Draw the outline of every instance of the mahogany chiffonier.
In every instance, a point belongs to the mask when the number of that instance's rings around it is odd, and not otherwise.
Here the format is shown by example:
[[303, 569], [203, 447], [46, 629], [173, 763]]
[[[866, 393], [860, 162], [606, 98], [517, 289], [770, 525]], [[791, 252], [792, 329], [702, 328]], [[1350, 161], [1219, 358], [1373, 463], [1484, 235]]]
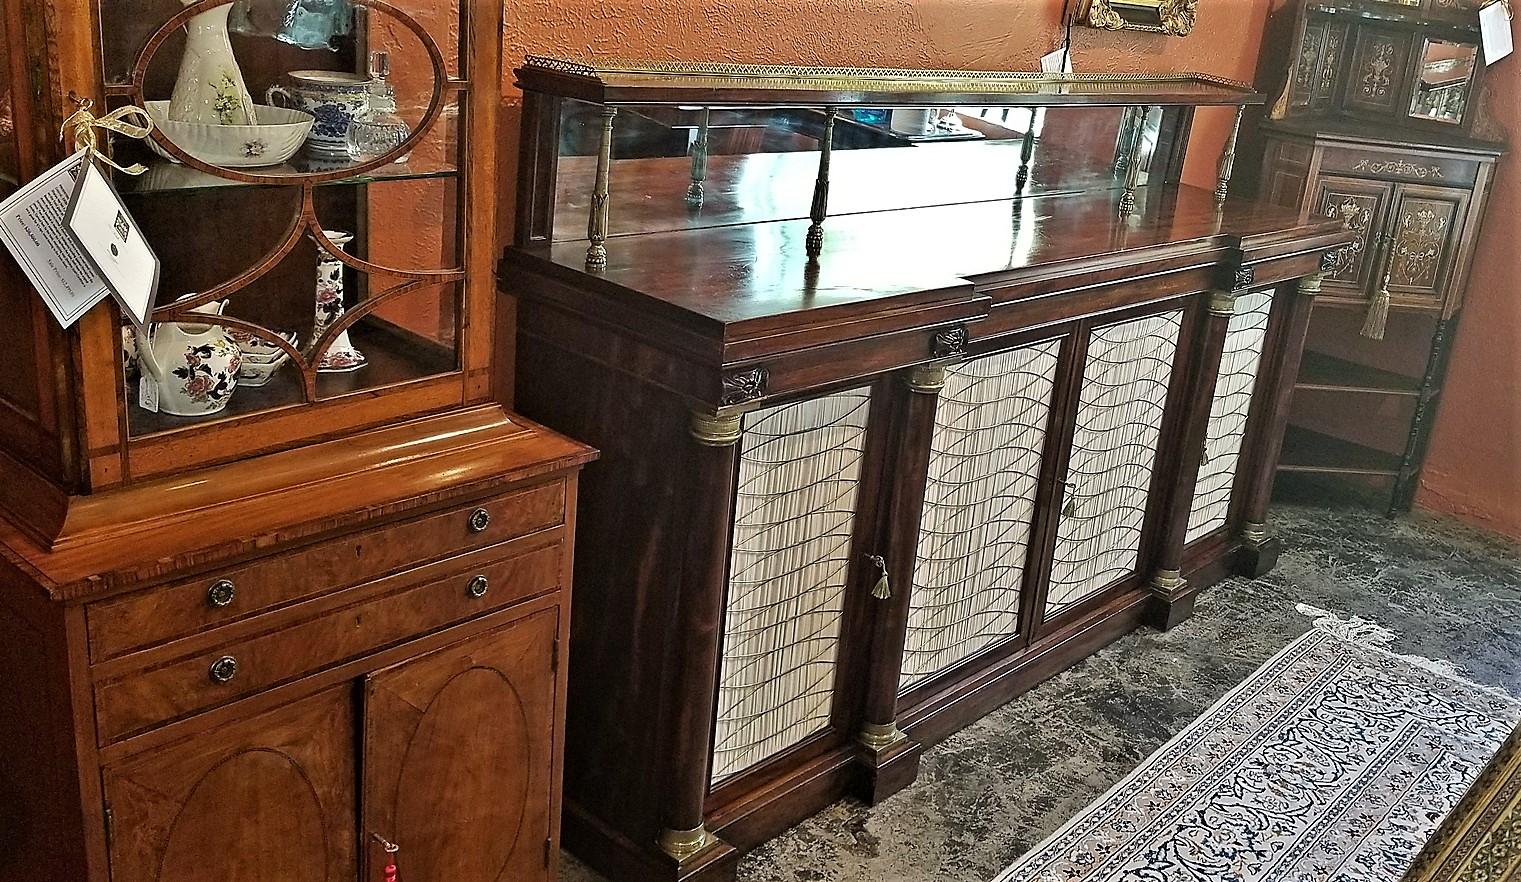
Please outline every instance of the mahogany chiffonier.
[[[514, 334], [495, 294], [492, 193], [501, 17], [499, 4], [356, 1], [324, 24], [323, 43], [258, 20], [225, 27], [228, 5], [211, 2], [3, 2], [3, 173], [8, 193], [74, 150], [59, 144], [60, 125], [89, 98], [95, 117], [129, 104], [157, 109], [176, 91], [184, 42], [216, 36], [253, 99], [294, 70], [353, 84], [385, 71], [411, 135], [369, 155], [317, 155], [311, 137], [278, 166], [266, 162], [284, 128], [259, 123], [230, 159], [190, 128], [166, 125], [153, 133], [157, 150], [125, 137], [96, 141], [125, 172], [111, 172], [137, 231], [163, 259], [156, 307], [148, 327], [135, 332], [110, 298], [62, 330], [9, 256], [0, 259], [0, 310], [8, 336], [0, 355], [0, 878], [38, 882], [383, 882], [395, 866], [404, 880], [553, 880], [558, 852], [569, 598], [578, 473], [593, 451], [504, 409], [495, 396], [494, 334]], [[383, 108], [386, 84], [377, 76], [365, 90]], [[228, 73], [224, 112], [240, 103]]]
[[517, 72], [525, 103], [517, 234], [499, 277], [519, 308], [518, 405], [528, 415], [603, 450], [583, 478], [581, 518], [590, 537], [578, 547], [567, 734], [566, 846], [617, 880], [729, 879], [738, 856], [847, 792], [878, 801], [914, 780], [922, 749], [1145, 621], [1167, 628], [1188, 615], [1198, 590], [1232, 572], [1263, 573], [1278, 553], [1265, 513], [1287, 395], [1322, 266], [1349, 238], [1341, 223], [1225, 198], [1233, 156], [1224, 156], [1217, 190], [1177, 184], [1194, 106], [1232, 112], [1261, 98], [1243, 86], [1202, 76], [1102, 77], [674, 65], [603, 65], [532, 59]]
[[1308, 0], [1280, 14], [1295, 14], [1291, 43], [1265, 57], [1292, 59], [1280, 97], [1260, 132], [1264, 154], [1259, 190], [1264, 200], [1300, 209], [1302, 216], [1347, 217], [1359, 238], [1327, 274], [1313, 315], [1280, 469], [1291, 483], [1322, 489], [1327, 482], [1383, 493], [1390, 515], [1409, 511], [1419, 483], [1476, 246], [1502, 144], [1477, 137], [1484, 67], [1475, 0], [1435, 0], [1406, 4], [1382, 0]]

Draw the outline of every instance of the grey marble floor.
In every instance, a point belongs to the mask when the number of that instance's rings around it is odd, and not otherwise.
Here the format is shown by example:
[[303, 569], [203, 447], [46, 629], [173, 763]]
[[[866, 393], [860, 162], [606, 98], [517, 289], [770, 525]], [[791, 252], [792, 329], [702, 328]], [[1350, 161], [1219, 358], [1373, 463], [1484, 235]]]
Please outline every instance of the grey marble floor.
[[[1423, 513], [1393, 522], [1371, 512], [1289, 507], [1276, 510], [1274, 523], [1288, 546], [1276, 571], [1257, 581], [1230, 579], [1201, 596], [1195, 617], [1167, 634], [1138, 631], [925, 752], [917, 782], [875, 808], [844, 800], [743, 858], [738, 874], [744, 882], [986, 882], [1101, 794], [1280, 649], [1312, 626], [1296, 609], [1299, 603], [1370, 620], [1397, 632], [1394, 651], [1454, 662], [1473, 679], [1521, 694], [1521, 546]], [[567, 855], [562, 876], [568, 882], [596, 882], [597, 876]]]

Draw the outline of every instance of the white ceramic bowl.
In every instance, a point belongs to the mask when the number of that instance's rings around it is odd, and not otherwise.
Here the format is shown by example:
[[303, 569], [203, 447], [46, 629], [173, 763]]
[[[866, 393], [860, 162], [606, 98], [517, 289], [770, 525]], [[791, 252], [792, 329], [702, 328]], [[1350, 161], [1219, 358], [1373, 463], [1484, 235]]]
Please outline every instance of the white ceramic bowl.
[[[260, 124], [244, 126], [178, 122], [168, 118], [169, 101], [147, 101], [146, 108], [155, 125], [180, 149], [203, 162], [219, 167], [240, 168], [278, 165], [290, 159], [302, 146], [315, 121], [313, 115], [304, 111], [257, 104], [254, 111]], [[161, 156], [173, 160], [171, 156], [150, 139], [150, 147]]]
[[[249, 332], [236, 328], [229, 328], [228, 333], [238, 345], [243, 354], [245, 361], [251, 358], [262, 361], [268, 361], [280, 357], [286, 357], [286, 353], [274, 344]], [[276, 332], [284, 340], [295, 347], [299, 335], [294, 331]]]
[[284, 366], [289, 359], [289, 355], [281, 352], [278, 357], [270, 360], [259, 359], [244, 357], [241, 362], [238, 375], [240, 385], [250, 387], [260, 387], [268, 383], [277, 371]]

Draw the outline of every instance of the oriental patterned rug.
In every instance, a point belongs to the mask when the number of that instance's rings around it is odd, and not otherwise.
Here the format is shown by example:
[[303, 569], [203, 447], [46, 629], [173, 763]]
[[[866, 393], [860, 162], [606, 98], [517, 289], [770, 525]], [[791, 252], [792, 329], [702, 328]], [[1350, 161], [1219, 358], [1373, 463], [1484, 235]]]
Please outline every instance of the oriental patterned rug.
[[1369, 882], [1397, 882], [1521, 719], [1521, 705], [1500, 691], [1469, 682], [1443, 664], [1396, 655], [1378, 646], [1393, 636], [1363, 621], [1343, 622], [1326, 615], [1317, 628], [1288, 646], [1106, 794], [997, 878], [997, 882]]

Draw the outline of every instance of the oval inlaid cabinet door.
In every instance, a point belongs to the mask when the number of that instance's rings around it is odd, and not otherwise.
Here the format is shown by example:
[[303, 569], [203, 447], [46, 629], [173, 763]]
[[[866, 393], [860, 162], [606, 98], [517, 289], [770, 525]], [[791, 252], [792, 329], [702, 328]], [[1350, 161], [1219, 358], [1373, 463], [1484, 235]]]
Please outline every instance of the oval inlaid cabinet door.
[[369, 865], [365, 878], [380, 879], [385, 857], [376, 836], [398, 845], [397, 863], [402, 879], [460, 882], [521, 882], [544, 877], [550, 829], [554, 690], [553, 655], [558, 613], [549, 609], [436, 652], [374, 674], [366, 682], [364, 717], [364, 851]]
[[149, 752], [106, 768], [104, 775], [107, 800], [113, 817], [112, 878], [124, 882], [340, 882], [356, 878], [355, 831], [356, 802], [355, 723], [351, 688], [331, 690]]

